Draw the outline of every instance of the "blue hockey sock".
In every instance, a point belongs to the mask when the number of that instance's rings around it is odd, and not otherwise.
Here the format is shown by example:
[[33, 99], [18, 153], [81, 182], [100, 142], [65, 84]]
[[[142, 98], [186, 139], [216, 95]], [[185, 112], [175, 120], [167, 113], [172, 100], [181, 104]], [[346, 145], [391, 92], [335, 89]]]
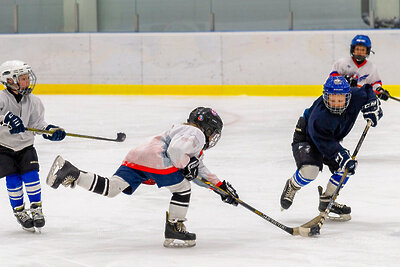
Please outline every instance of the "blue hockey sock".
[[[335, 172], [331, 177], [329, 181], [331, 183], [337, 187], [338, 186], [341, 179], [344, 173], [345, 172]], [[349, 178], [349, 176], [346, 176], [343, 183], [341, 187], [343, 188], [343, 187], [347, 182]]]
[[292, 180], [297, 186], [302, 187], [308, 184], [315, 179], [308, 179], [302, 176], [298, 168], [294, 174], [293, 173]]
[[27, 194], [31, 203], [36, 202], [40, 202], [41, 200], [41, 188], [38, 171], [30, 171], [21, 175], [24, 183]]
[[6, 176], [6, 184], [8, 192], [10, 203], [13, 209], [19, 207], [23, 206], [24, 202], [23, 195], [22, 178], [17, 174], [14, 174]]

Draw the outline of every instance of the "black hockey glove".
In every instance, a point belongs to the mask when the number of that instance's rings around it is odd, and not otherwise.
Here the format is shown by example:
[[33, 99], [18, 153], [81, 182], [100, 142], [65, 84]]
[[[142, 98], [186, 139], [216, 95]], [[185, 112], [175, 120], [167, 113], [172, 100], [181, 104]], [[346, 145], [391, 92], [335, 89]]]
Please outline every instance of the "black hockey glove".
[[361, 110], [363, 114], [364, 119], [368, 121], [369, 119], [372, 123], [371, 127], [376, 127], [377, 124], [379, 119], [383, 116], [383, 112], [380, 106], [380, 101], [377, 99], [375, 99], [371, 101], [363, 106]]
[[375, 91], [378, 98], [384, 101], [387, 101], [388, 100], [390, 95], [389, 92], [381, 87], [378, 87]]
[[11, 112], [10, 111], [5, 114], [2, 124], [4, 126], [6, 126], [11, 129], [9, 130], [10, 134], [16, 134], [21, 132], [25, 132], [25, 127], [22, 121], [19, 117], [15, 115]]
[[182, 168], [182, 173], [185, 179], [186, 179], [189, 181], [190, 181], [196, 178], [198, 174], [199, 160], [195, 157], [191, 157], [189, 162], [185, 168], [183, 170]]
[[64, 139], [66, 135], [66, 131], [58, 126], [53, 125], [49, 124], [46, 128], [47, 131], [54, 131], [51, 135], [47, 134], [43, 134], [43, 137], [46, 139], [53, 141], [60, 141]]
[[239, 197], [236, 191], [231, 184], [227, 182], [224, 180], [220, 186], [218, 187], [230, 194], [228, 195], [219, 193], [218, 191], [214, 191], [217, 193], [221, 196], [222, 201], [232, 205], [237, 206], [238, 204], [237, 200], [234, 198], [239, 198]]
[[349, 75], [345, 75], [344, 77], [347, 81], [349, 83], [350, 87], [357, 87], [358, 82], [357, 79], [356, 79], [353, 77]]
[[358, 162], [355, 160], [353, 160], [349, 153], [350, 152], [346, 149], [343, 149], [337, 153], [335, 157], [335, 161], [339, 164], [339, 166], [343, 171], [346, 169], [348, 170], [348, 174], [350, 175], [354, 175]]

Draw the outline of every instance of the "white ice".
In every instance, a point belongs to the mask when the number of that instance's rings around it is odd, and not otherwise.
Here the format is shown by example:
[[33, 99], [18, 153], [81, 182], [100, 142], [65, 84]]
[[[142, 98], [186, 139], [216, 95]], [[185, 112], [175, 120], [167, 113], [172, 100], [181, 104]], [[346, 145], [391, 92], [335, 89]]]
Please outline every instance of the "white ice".
[[[330, 174], [326, 167], [315, 181], [299, 191], [291, 208], [284, 212], [280, 211], [279, 199], [285, 183], [296, 169], [290, 146], [295, 123], [305, 108], [311, 105], [315, 98], [239, 97], [64, 96], [40, 96], [46, 108], [46, 122], [64, 127], [68, 132], [115, 138], [117, 132], [125, 132], [128, 138], [122, 143], [107, 142], [70, 137], [61, 142], [50, 142], [37, 135], [35, 145], [39, 155], [43, 202], [46, 224], [40, 235], [23, 231], [17, 223], [10, 208], [4, 179], [0, 179], [0, 203], [2, 216], [0, 222], [0, 266], [259, 266], [399, 266], [400, 258], [399, 168], [400, 158], [400, 103], [390, 101], [383, 103], [384, 115], [377, 128], [371, 128], [357, 157], [359, 164], [356, 173], [342, 190], [337, 200], [352, 207], [352, 220], [344, 223], [326, 222], [321, 231], [321, 235], [315, 238], [292, 236], [244, 208], [227, 205], [212, 191], [193, 185], [191, 202], [186, 227], [197, 234], [197, 247], [185, 249], [167, 249], [162, 246], [165, 217], [171, 194], [167, 189], [143, 185], [131, 196], [122, 194], [110, 199], [88, 192], [81, 188], [72, 189], [61, 187], [55, 190], [46, 185], [45, 180], [50, 166], [58, 153], [82, 169], [109, 177], [118, 168], [126, 153], [145, 139], [166, 129], [173, 124], [184, 122], [191, 110], [197, 106], [211, 106], [220, 114], [226, 124], [219, 144], [205, 153], [204, 163], [222, 179], [228, 180], [237, 190], [242, 200], [276, 220], [290, 227], [299, 226], [318, 215], [318, 185], [326, 186]], [[353, 130], [343, 143], [350, 151], [354, 149], [366, 123], [360, 115]]]

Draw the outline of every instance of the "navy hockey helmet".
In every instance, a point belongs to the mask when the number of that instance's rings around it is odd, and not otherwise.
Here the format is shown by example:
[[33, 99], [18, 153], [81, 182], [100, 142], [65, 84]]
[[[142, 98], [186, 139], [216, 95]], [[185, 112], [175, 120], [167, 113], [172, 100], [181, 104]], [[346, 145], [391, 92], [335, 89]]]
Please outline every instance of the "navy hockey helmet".
[[341, 76], [330, 76], [325, 83], [323, 87], [323, 100], [325, 105], [331, 113], [340, 115], [345, 111], [348, 106], [350, 102], [351, 96], [350, 86], [345, 78]]
[[213, 109], [204, 107], [198, 107], [192, 111], [189, 116], [187, 120], [188, 123], [196, 125], [197, 127], [201, 129], [205, 136], [206, 142], [204, 149], [210, 148], [216, 145], [219, 140], [221, 136], [223, 125], [222, 119], [220, 117]]
[[[363, 61], [363, 60], [370, 55], [372, 45], [371, 42], [370, 38], [366, 35], [357, 35], [352, 39], [350, 47], [350, 52], [351, 56], [355, 58], [358, 61]], [[356, 46], [365, 46], [367, 49], [367, 56], [356, 56], [354, 55], [354, 51]]]

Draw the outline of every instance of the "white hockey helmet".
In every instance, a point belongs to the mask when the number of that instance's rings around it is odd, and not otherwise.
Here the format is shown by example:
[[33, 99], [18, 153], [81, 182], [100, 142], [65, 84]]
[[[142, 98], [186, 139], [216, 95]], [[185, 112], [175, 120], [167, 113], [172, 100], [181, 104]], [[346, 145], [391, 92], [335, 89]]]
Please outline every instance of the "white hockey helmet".
[[[12, 61], [7, 61], [0, 65], [0, 80], [5, 86], [18, 91], [19, 94], [24, 95], [30, 94], [34, 88], [36, 84], [36, 77], [31, 68], [28, 64], [19, 60], [10, 60]], [[28, 74], [29, 80], [29, 85], [21, 87], [19, 83], [19, 76]]]

